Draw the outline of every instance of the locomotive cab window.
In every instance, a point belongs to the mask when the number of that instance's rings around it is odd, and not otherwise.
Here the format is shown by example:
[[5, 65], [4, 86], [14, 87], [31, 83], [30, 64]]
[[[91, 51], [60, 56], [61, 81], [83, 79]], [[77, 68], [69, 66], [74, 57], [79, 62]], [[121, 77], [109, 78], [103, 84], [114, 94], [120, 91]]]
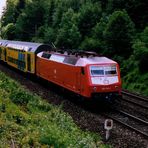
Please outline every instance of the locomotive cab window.
[[104, 68], [99, 66], [91, 66], [90, 68], [91, 76], [99, 76], [104, 75]]
[[103, 68], [105, 69], [105, 75], [116, 75], [117, 73], [116, 66], [109, 66], [111, 67], [107, 67]]
[[102, 66], [96, 65], [98, 66], [90, 66], [90, 72], [91, 76], [99, 76], [112, 75], [116, 75], [117, 73], [116, 65], [112, 66]]

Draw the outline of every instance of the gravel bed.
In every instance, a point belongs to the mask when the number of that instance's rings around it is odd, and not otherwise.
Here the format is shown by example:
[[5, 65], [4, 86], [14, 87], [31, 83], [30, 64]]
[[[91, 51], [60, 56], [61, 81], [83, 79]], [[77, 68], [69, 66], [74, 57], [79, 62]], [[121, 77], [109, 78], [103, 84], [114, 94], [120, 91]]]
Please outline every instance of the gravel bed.
[[111, 132], [111, 136], [109, 140], [105, 142], [104, 136], [105, 138], [105, 132], [103, 128], [104, 124], [105, 118], [99, 111], [95, 111], [91, 108], [87, 109], [87, 107], [83, 106], [80, 104], [73, 101], [66, 99], [71, 97], [65, 97], [64, 95], [57, 91], [52, 88], [54, 87], [52, 87], [38, 83], [34, 81], [32, 81], [23, 76], [23, 73], [18, 73], [11, 68], [4, 65], [0, 63], [0, 70], [5, 73], [5, 74], [18, 81], [26, 88], [30, 91], [35, 93], [39, 95], [43, 98], [48, 100], [51, 103], [55, 105], [61, 105], [63, 110], [68, 113], [72, 117], [74, 121], [81, 129], [97, 133], [102, 136], [103, 142], [109, 144], [110, 144], [115, 148], [148, 148], [148, 139], [146, 139], [140, 135], [128, 129], [117, 123], [114, 123], [114, 126], [112, 131]]

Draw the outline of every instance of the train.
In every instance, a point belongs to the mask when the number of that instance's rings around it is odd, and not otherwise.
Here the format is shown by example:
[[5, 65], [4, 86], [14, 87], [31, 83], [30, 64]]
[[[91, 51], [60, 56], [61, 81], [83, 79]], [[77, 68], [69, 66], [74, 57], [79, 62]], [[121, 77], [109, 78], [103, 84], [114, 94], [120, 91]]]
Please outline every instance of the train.
[[82, 51], [74, 51], [58, 49], [52, 47], [51, 45], [42, 43], [25, 42], [21, 41], [0, 40], [0, 60], [4, 61], [9, 65], [25, 73], [29, 73], [55, 84], [63, 88], [88, 100], [94, 100], [92, 99], [98, 100], [113, 101], [122, 97], [121, 92], [122, 82], [121, 84], [120, 69], [118, 63], [104, 56], [100, 56], [94, 52]]

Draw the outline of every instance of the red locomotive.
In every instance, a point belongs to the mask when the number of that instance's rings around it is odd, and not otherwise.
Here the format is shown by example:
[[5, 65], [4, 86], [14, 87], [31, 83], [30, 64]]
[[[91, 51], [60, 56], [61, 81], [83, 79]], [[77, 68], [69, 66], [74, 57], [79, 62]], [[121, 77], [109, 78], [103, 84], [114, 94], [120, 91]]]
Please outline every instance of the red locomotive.
[[105, 57], [100, 57], [94, 54], [95, 53], [85, 52], [81, 54], [77, 53], [73, 54], [68, 54], [66, 51], [63, 55], [59, 52], [55, 52], [51, 51], [49, 52], [41, 52], [37, 54], [36, 65], [36, 75], [63, 87], [82, 96], [89, 99], [94, 98], [102, 99], [103, 98], [109, 100], [117, 98], [122, 95], [121, 94], [121, 83], [119, 65], [115, 62]]
[[12, 41], [4, 40], [0, 40], [0, 59], [6, 62], [10, 65], [20, 70], [28, 73], [32, 73], [50, 82], [52, 82], [62, 87], [88, 99], [96, 98], [97, 99], [113, 100], [119, 98], [121, 95], [121, 82], [119, 66], [116, 62], [112, 60], [105, 57], [101, 57], [94, 53], [90, 52], [79, 52], [69, 53], [69, 51], [65, 51], [63, 54], [61, 51], [56, 51], [52, 50], [50, 46], [42, 44], [26, 42]]

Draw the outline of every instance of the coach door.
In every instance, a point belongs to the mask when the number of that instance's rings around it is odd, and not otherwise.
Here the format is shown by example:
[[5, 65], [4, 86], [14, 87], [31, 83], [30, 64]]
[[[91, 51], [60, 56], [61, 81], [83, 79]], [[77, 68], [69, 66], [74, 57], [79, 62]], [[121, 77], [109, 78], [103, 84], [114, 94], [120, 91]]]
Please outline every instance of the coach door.
[[0, 61], [2, 58], [2, 47], [0, 47]]
[[4, 52], [5, 61], [6, 63], [7, 51], [5, 47]]
[[31, 73], [35, 73], [35, 54], [33, 53], [27, 53], [27, 71]]
[[29, 54], [27, 54], [27, 68], [28, 72], [31, 72], [31, 55]]
[[2, 47], [1, 48], [1, 60], [2, 60], [6, 62], [7, 52], [6, 53], [6, 48]]

